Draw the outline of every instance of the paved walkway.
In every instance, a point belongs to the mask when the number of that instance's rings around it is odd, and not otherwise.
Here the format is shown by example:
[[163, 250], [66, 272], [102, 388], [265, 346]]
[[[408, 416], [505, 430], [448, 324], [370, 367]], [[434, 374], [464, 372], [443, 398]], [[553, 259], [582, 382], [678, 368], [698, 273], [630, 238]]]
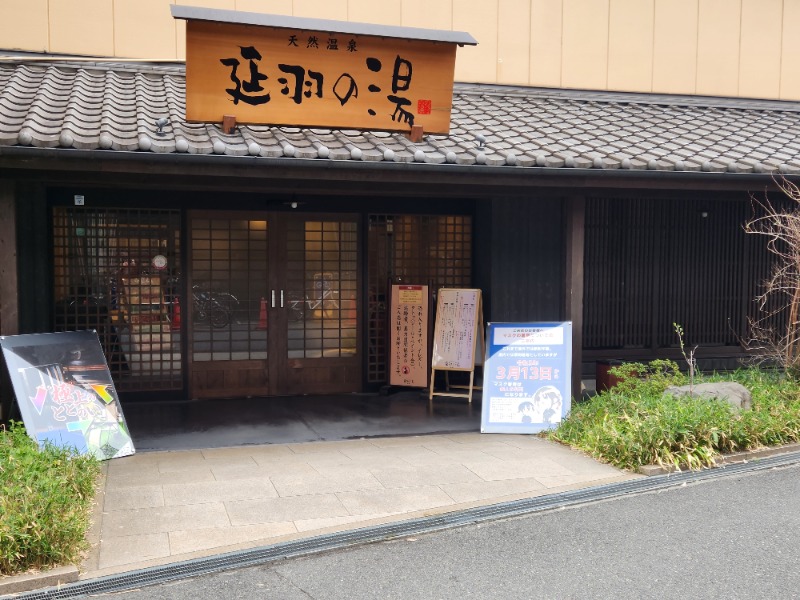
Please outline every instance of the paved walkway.
[[534, 436], [484, 435], [477, 433], [360, 439], [345, 441], [277, 444], [164, 452], [147, 452], [109, 461], [91, 536], [95, 543], [81, 570], [83, 579], [349, 529], [614, 482], [637, 477], [591, 459], [565, 447]]

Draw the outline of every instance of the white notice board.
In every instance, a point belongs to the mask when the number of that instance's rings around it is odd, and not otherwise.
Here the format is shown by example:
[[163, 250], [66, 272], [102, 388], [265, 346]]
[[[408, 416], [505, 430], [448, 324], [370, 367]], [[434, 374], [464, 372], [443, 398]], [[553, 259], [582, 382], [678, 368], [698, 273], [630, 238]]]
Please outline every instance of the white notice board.
[[[476, 362], [476, 349], [483, 353], [484, 348], [481, 291], [476, 289], [441, 288], [438, 295], [432, 354], [429, 400], [436, 396], [466, 397], [471, 403], [474, 386], [474, 377]], [[451, 371], [469, 371], [469, 386], [460, 386], [450, 385], [448, 374]], [[446, 392], [434, 392], [436, 370], [445, 371]], [[466, 389], [468, 393], [455, 393], [450, 391], [451, 386]]]
[[472, 371], [475, 365], [476, 348], [482, 325], [481, 310], [481, 290], [475, 289], [441, 288], [438, 293], [435, 325], [432, 354], [432, 368], [439, 370], [455, 370]]

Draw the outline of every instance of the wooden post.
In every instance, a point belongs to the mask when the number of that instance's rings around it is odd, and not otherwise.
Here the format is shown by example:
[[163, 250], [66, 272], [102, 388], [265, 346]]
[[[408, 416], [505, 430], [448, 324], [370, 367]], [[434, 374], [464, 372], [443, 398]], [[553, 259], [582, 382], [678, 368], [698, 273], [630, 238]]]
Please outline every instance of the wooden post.
[[565, 285], [565, 292], [566, 304], [565, 311], [567, 319], [572, 322], [572, 395], [576, 400], [580, 400], [582, 395], [582, 346], [584, 279], [585, 212], [585, 197], [577, 196], [565, 199], [567, 215]]
[[[17, 244], [16, 227], [16, 187], [13, 181], [0, 181], [0, 250], [0, 335], [15, 335], [19, 333], [18, 302]], [[14, 394], [4, 361], [0, 359], [0, 367], [3, 371], [0, 375], [0, 422], [8, 422], [12, 416], [12, 406], [14, 402]]]
[[414, 125], [411, 127], [411, 131], [405, 134], [410, 141], [414, 143], [418, 143], [422, 141], [424, 137], [424, 133], [422, 125]]
[[223, 117], [222, 128], [223, 132], [227, 134], [232, 134], [236, 127], [236, 115], [224, 115]]

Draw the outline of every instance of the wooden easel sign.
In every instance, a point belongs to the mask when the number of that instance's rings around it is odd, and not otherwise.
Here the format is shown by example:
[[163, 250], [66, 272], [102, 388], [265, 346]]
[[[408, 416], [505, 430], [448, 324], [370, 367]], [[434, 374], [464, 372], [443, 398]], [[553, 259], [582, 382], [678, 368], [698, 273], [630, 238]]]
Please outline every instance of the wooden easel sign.
[[[443, 396], [467, 398], [471, 403], [474, 387], [474, 374], [476, 362], [476, 348], [484, 349], [483, 332], [482, 299], [480, 289], [441, 288], [438, 293], [432, 353], [429, 401], [435, 396]], [[469, 386], [457, 386], [461, 389], [467, 389], [466, 393], [452, 392], [448, 376], [450, 371], [469, 372]], [[436, 370], [445, 371], [447, 382], [446, 391], [434, 391]]]

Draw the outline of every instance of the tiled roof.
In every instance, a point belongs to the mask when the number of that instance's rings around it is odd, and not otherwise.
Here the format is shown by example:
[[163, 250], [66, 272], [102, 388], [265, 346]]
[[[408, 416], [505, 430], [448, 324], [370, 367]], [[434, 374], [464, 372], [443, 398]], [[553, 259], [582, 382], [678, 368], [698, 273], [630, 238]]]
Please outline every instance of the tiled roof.
[[430, 135], [415, 144], [401, 134], [241, 125], [231, 134], [224, 134], [218, 125], [185, 123], [184, 116], [185, 77], [182, 66], [58, 62], [0, 62], [0, 155], [4, 146], [184, 154], [197, 154], [347, 161], [410, 162], [446, 165], [483, 165], [505, 169], [548, 168], [650, 171], [688, 171], [746, 173], [779, 172], [800, 174], [800, 103], [788, 102], [575, 91], [456, 84], [450, 135]]

